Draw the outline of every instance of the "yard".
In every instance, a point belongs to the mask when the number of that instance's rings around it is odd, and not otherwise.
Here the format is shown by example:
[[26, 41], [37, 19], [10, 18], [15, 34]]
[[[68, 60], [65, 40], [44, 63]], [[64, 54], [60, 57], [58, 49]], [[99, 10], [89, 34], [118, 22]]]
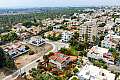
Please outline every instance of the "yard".
[[52, 49], [52, 45], [48, 44], [43, 45], [39, 47], [27, 44], [29, 45], [26, 46], [29, 46], [31, 50], [35, 52], [35, 54], [31, 55], [27, 54], [29, 53], [25, 54], [24, 54], [20, 56], [15, 59], [15, 63], [18, 69], [33, 61], [40, 57]]

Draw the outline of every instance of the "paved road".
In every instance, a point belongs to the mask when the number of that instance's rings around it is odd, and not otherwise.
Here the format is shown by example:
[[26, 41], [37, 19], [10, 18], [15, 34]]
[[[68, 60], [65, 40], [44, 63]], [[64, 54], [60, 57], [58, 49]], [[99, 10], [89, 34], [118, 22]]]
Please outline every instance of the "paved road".
[[[28, 73], [30, 69], [31, 70], [33, 68], [37, 68], [38, 62], [36, 61], [41, 60], [42, 62], [43, 58], [42, 59], [43, 54], [41, 57], [28, 64], [22, 68], [18, 70], [12, 74], [3, 79], [4, 80], [13, 80], [19, 75], [20, 75], [25, 72]], [[59, 50], [60, 48], [64, 47], [68, 48], [70, 46], [67, 44], [58, 42], [54, 42], [47, 40], [45, 40], [45, 41], [53, 46], [53, 50], [52, 48], [51, 52], [55, 52]], [[47, 52], [46, 54], [48, 54]]]
[[67, 43], [62, 43], [59, 41], [51, 41], [47, 39], [44, 39], [45, 41], [50, 43], [53, 44], [54, 44], [55, 48], [54, 52], [55, 50], [55, 52], [59, 50], [64, 47], [67, 48], [69, 48], [69, 44]]

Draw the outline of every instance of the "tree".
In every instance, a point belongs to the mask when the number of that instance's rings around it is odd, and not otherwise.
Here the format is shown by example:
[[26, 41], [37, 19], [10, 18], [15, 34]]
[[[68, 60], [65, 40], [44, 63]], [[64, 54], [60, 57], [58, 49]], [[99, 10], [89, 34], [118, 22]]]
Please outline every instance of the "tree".
[[71, 80], [79, 80], [77, 77], [73, 77]]
[[16, 40], [18, 36], [17, 35], [15, 32], [9, 32], [8, 34], [2, 35], [0, 36], [1, 40], [1, 41], [6, 42], [10, 42]]
[[57, 41], [61, 39], [61, 35], [59, 34], [57, 37], [56, 34], [52, 34], [54, 35], [48, 35], [48, 37], [47, 38], [54, 41]]
[[45, 62], [46, 67], [47, 67], [49, 62], [49, 58], [48, 55], [44, 55], [43, 58]]
[[46, 72], [36, 69], [32, 69], [31, 71], [31, 75], [34, 79], [35, 80], [64, 80], [64, 79], [58, 76], [52, 74], [48, 72]]
[[109, 48], [109, 51], [112, 52], [116, 52], [116, 49], [114, 48]]
[[24, 22], [22, 25], [28, 28], [29, 28], [35, 24], [31, 22]]
[[103, 65], [103, 68], [106, 69], [109, 67], [107, 65]]
[[114, 62], [118, 59], [119, 55], [119, 53], [115, 51], [113, 52], [112, 53], [112, 57], [114, 58]]
[[54, 56], [54, 52], [49, 52], [48, 57], [52, 56], [53, 54]]
[[94, 45], [96, 41], [96, 38], [93, 34], [92, 38]]
[[13, 70], [16, 69], [15, 63], [13, 58], [10, 58], [12, 57], [8, 54], [6, 54], [5, 67], [6, 67]]
[[79, 72], [79, 69], [78, 68], [74, 68], [73, 71], [75, 73]]
[[41, 21], [39, 23], [39, 27], [42, 31], [43, 29], [43, 25]]
[[67, 49], [65, 48], [61, 48], [59, 51], [62, 53], [67, 54]]
[[117, 49], [111, 48], [110, 47], [109, 51], [112, 52], [112, 56], [114, 59], [115, 62], [118, 58], [119, 56], [119, 53], [115, 50]]
[[4, 67], [6, 58], [5, 55], [5, 54], [4, 50], [0, 47], [0, 68]]
[[77, 32], [75, 32], [73, 36], [73, 38], [79, 40], [79, 33]]
[[14, 61], [9, 54], [5, 52], [1, 47], [0, 50], [0, 68], [5, 67], [12, 69], [16, 69]]
[[101, 25], [100, 23], [98, 27], [103, 27], [107, 24], [104, 23], [101, 23]]

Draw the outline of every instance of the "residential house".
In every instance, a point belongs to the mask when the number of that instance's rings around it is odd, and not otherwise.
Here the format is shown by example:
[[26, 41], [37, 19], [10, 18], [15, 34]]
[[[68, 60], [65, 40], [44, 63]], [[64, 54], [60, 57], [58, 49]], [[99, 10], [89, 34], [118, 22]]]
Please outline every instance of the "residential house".
[[115, 24], [112, 20], [111, 22], [107, 23], [104, 27], [104, 32], [106, 30], [107, 31], [111, 30]]
[[120, 24], [120, 18], [116, 18], [115, 20], [115, 24], [116, 23]]
[[26, 27], [21, 24], [23, 23], [20, 23], [16, 24], [16, 25], [12, 27], [12, 31], [14, 31], [18, 33], [21, 32], [27, 31], [27, 28]]
[[68, 22], [63, 23], [66, 25], [67, 25], [67, 29], [71, 30], [72, 29], [79, 29], [80, 25], [80, 22], [76, 20], [71, 20]]
[[87, 55], [87, 57], [93, 58], [96, 59], [103, 59], [103, 55], [104, 53], [108, 53], [109, 50], [105, 48], [102, 48], [97, 46], [93, 46], [89, 51]]
[[70, 61], [70, 57], [59, 52], [55, 52], [57, 53], [53, 53], [55, 54], [49, 57], [49, 62], [50, 62], [56, 65], [57, 68], [61, 69], [67, 66], [67, 65]]
[[54, 54], [49, 57], [49, 63], [54, 64], [56, 68], [57, 67], [58, 69], [62, 69], [66, 67], [67, 67], [67, 65], [71, 62], [73, 62], [77, 60], [77, 57], [75, 56], [69, 56], [59, 52], [55, 52]]
[[101, 41], [101, 47], [110, 48], [117, 48], [119, 43], [120, 43], [120, 36], [112, 34], [109, 34], [103, 38], [105, 39]]
[[36, 35], [42, 30], [41, 27], [37, 26], [32, 26], [26, 30], [34, 35]]
[[45, 44], [45, 42], [41, 37], [37, 36], [33, 37], [32, 36], [29, 42], [31, 44], [36, 46], [40, 46], [44, 44]]
[[117, 34], [120, 36], [120, 24], [115, 24], [115, 26], [113, 26], [112, 30]]
[[52, 19], [48, 18], [49, 19], [42, 20], [43, 27], [44, 26], [51, 26], [55, 25], [54, 21]]
[[55, 31], [59, 31], [59, 30], [62, 25], [60, 24], [58, 25], [53, 26], [53, 30]]
[[19, 38], [19, 39], [24, 40], [31, 37], [32, 35], [28, 32], [24, 32], [22, 33], [17, 33], [17, 34]]
[[15, 58], [29, 51], [29, 47], [26, 46], [19, 42], [16, 43], [7, 45], [7, 46], [3, 48], [5, 52], [6, 51], [12, 58]]
[[93, 46], [89, 51], [87, 54], [87, 57], [90, 58], [97, 59], [98, 60], [102, 59], [103, 60], [107, 63], [110, 64], [114, 64], [114, 60], [112, 56], [112, 53], [109, 52], [109, 49], [104, 48], [96, 46]]
[[69, 40], [73, 37], [71, 36], [75, 33], [69, 31], [66, 31], [62, 32], [61, 42], [62, 40], [62, 42], [66, 42], [71, 41]]
[[43, 35], [46, 37], [51, 36], [55, 36], [56, 37], [60, 36], [62, 32], [58, 31], [51, 31], [47, 32]]
[[56, 24], [61, 24], [63, 21], [63, 19], [59, 18], [57, 18], [52, 21]]
[[86, 64], [86, 65], [82, 67], [82, 69], [77, 73], [77, 77], [78, 76], [80, 80], [115, 80], [115, 74], [111, 73], [111, 71], [106, 70], [92, 65], [88, 64]]

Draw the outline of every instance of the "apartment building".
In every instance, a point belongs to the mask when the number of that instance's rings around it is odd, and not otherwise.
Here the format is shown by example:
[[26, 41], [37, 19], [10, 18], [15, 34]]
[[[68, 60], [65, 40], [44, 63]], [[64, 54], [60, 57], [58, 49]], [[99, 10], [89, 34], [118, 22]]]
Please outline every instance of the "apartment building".
[[91, 20], [84, 23], [84, 24], [80, 26], [80, 39], [83, 40], [83, 35], [87, 34], [88, 36], [88, 41], [92, 42], [94, 40], [92, 38], [94, 34], [95, 37], [97, 33], [97, 29], [96, 20], [93, 21]]
[[62, 42], [66, 42], [71, 41], [69, 40], [73, 37], [71, 36], [75, 33], [68, 31], [64, 31], [62, 34], [61, 40]]

